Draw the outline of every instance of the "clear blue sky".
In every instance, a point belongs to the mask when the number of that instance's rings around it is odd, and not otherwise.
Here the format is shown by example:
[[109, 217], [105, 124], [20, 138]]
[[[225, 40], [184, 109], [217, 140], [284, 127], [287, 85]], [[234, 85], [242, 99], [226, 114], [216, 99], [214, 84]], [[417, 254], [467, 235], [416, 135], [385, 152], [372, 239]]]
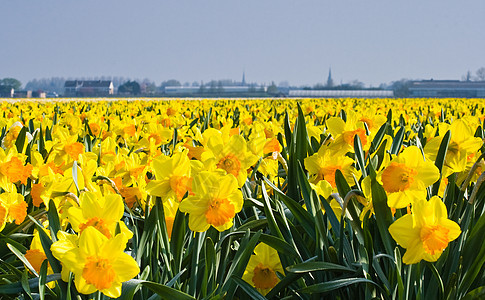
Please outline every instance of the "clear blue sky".
[[366, 1], [288, 0], [145, 0], [141, 1], [111, 0], [1, 0], [0, 5], [0, 78], [13, 77], [21, 80], [24, 85], [33, 78], [64, 77], [122, 76], [134, 79], [148, 78], [158, 83], [173, 78], [182, 82], [207, 81], [214, 79], [226, 79], [241, 80], [243, 69], [249, 82], [265, 83], [287, 81], [292, 85], [325, 83], [330, 66], [335, 83], [347, 82], [357, 79], [369, 86], [401, 79], [459, 79], [469, 70], [473, 72], [485, 65], [485, 0], [450, 1], [446, 0], [370, 0]]

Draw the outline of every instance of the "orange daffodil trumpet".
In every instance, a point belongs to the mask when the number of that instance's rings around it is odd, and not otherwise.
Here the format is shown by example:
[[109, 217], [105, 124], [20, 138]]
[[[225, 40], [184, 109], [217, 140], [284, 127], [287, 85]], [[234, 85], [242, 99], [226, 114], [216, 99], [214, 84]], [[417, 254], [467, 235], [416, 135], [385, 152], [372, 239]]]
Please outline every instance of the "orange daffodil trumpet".
[[403, 262], [407, 264], [413, 264], [417, 263], [423, 259], [430, 262], [436, 261], [450, 242], [454, 240], [460, 235], [461, 231], [458, 224], [447, 218], [447, 210], [445, 204], [441, 201], [439, 197], [435, 196], [428, 201], [424, 200], [419, 200], [415, 201], [412, 207], [412, 214], [408, 214], [395, 221], [389, 228], [389, 232], [396, 242], [407, 249], [403, 257]]
[[410, 203], [412, 204], [415, 200], [426, 199], [426, 188], [438, 180], [440, 176], [438, 168], [430, 161], [425, 161], [423, 155], [417, 146], [410, 146], [396, 157], [390, 161], [389, 165], [378, 174], [378, 178], [381, 182], [383, 187], [387, 194], [389, 207], [396, 208], [401, 208], [405, 207]]
[[219, 231], [223, 231], [229, 228], [233, 225], [232, 221], [236, 213], [242, 210], [243, 202], [242, 192], [238, 188], [238, 183], [234, 175], [230, 174], [225, 175], [221, 172], [216, 172], [202, 171], [194, 178], [193, 185], [194, 195], [190, 195], [181, 202], [179, 206], [180, 211], [189, 213], [189, 228], [194, 231], [199, 232], [206, 231], [211, 225]]

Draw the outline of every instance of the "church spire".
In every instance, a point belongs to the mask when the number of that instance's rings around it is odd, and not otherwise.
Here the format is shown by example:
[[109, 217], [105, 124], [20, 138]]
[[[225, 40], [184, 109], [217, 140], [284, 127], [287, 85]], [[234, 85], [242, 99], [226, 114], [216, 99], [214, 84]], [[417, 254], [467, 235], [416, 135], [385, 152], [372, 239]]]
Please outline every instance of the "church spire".
[[329, 68], [329, 73], [326, 86], [329, 87], [333, 87], [334, 85], [334, 84], [331, 74], [331, 68]]

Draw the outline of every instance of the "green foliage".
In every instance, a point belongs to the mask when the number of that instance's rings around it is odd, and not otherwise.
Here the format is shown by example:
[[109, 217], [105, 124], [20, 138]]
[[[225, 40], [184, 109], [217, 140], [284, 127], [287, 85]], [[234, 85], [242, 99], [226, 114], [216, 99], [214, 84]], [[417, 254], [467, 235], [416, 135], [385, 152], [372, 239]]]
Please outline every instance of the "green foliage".
[[18, 80], [14, 78], [4, 78], [0, 80], [0, 86], [5, 86], [10, 88], [14, 88], [15, 91], [20, 90], [22, 83]]

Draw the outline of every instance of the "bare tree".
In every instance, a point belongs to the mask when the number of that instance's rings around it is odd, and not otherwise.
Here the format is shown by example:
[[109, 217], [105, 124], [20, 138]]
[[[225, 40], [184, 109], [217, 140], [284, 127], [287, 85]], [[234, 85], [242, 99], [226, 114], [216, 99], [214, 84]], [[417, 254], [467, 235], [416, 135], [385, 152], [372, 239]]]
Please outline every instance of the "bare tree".
[[485, 81], [485, 67], [483, 67], [479, 68], [476, 72], [476, 80], [481, 81]]

